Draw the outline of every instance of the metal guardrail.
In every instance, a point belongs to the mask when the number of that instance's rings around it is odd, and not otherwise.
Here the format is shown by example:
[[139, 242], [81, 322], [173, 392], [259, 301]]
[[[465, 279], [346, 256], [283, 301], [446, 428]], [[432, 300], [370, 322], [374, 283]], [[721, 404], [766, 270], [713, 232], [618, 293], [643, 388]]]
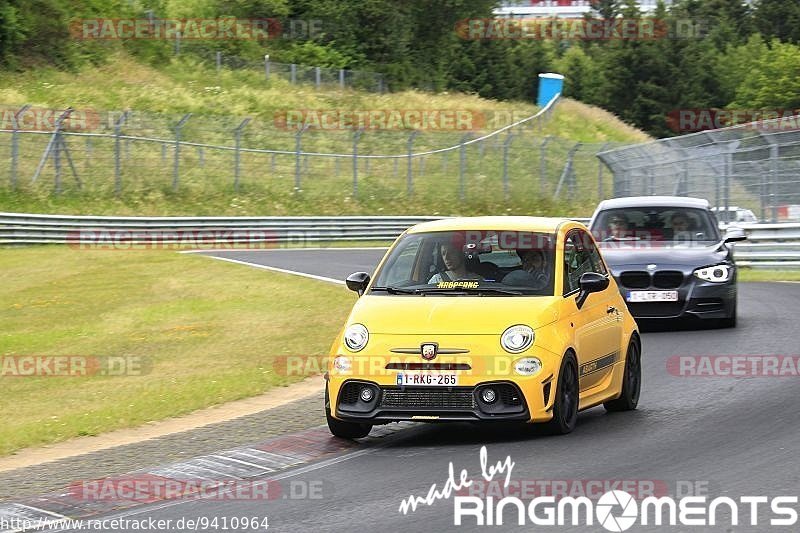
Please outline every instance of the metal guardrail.
[[[416, 224], [447, 217], [406, 216], [276, 217], [122, 217], [82, 216], [0, 213], [0, 244], [88, 244], [168, 244], [193, 243], [251, 245], [262, 246], [266, 243], [282, 244], [291, 243], [299, 245], [306, 243], [344, 241], [392, 241], [407, 228]], [[759, 268], [800, 268], [800, 223], [792, 224], [736, 224], [748, 234], [748, 240], [735, 245], [735, 254], [738, 265]], [[573, 218], [587, 224], [588, 218]]]

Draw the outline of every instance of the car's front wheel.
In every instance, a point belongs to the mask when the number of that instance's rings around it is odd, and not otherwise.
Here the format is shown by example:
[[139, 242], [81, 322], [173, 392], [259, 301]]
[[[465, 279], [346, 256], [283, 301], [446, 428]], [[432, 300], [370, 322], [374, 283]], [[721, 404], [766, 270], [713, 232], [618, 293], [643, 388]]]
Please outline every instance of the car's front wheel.
[[630, 340], [626, 356], [622, 389], [620, 397], [616, 399], [604, 403], [605, 410], [613, 412], [633, 410], [637, 408], [641, 387], [641, 347], [638, 338], [635, 336]]
[[576, 356], [571, 352], [567, 352], [564, 357], [557, 384], [553, 410], [553, 418], [548, 424], [549, 433], [556, 434], [567, 434], [574, 430], [577, 423], [577, 417], [579, 401], [579, 386]]
[[353, 439], [366, 437], [370, 432], [372, 428], [372, 424], [343, 421], [335, 418], [331, 415], [330, 403], [328, 391], [326, 384], [325, 397], [325, 409], [327, 422], [330, 432], [337, 437], [349, 439]]

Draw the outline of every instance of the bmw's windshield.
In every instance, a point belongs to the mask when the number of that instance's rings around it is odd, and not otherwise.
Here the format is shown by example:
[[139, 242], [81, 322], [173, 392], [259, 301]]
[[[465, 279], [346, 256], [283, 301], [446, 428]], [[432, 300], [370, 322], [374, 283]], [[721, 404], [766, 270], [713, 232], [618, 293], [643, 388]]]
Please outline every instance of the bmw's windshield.
[[610, 209], [600, 212], [592, 223], [591, 230], [598, 243], [614, 241], [645, 241], [693, 244], [697, 243], [706, 244], [719, 241], [720, 237], [713, 217], [707, 210], [692, 208], [664, 207], [639, 207], [633, 208]]
[[553, 295], [555, 236], [547, 233], [506, 231], [468, 230], [462, 231], [415, 233], [405, 235], [396, 245], [378, 273], [370, 291], [374, 294], [430, 295], [435, 294], [473, 294], [485, 296]]

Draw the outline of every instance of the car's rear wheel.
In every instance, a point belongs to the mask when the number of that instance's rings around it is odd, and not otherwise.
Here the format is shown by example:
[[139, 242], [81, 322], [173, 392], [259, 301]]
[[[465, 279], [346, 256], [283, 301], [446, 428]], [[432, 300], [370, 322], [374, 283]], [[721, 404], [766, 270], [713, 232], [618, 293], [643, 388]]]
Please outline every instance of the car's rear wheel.
[[548, 429], [551, 434], [567, 434], [574, 430], [577, 423], [577, 417], [579, 401], [579, 387], [576, 356], [571, 352], [567, 352], [564, 357], [559, 375], [553, 409], [553, 418], [548, 424]]
[[328, 390], [326, 384], [325, 397], [325, 409], [327, 422], [330, 432], [337, 437], [349, 439], [353, 439], [366, 437], [370, 432], [372, 428], [372, 424], [343, 421], [334, 418], [331, 414], [330, 404]]
[[634, 335], [630, 341], [627, 352], [625, 365], [623, 382], [621, 395], [618, 399], [612, 400], [604, 403], [605, 410], [613, 412], [634, 410], [637, 407], [641, 388], [641, 348], [639, 339]]

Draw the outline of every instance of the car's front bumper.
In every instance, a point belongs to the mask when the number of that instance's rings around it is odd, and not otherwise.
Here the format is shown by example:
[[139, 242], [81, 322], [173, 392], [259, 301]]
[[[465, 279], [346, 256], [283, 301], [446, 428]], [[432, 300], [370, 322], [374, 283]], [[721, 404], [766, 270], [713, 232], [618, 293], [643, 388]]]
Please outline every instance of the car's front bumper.
[[[513, 356], [506, 355], [482, 356], [463, 355], [438, 357], [435, 363], [421, 363], [418, 355], [412, 364], [426, 366], [425, 371], [457, 364], [469, 369], [451, 371], [459, 377], [456, 386], [398, 386], [398, 374], [406, 371], [378, 356], [350, 355], [354, 369], [371, 368], [369, 372], [338, 372], [332, 369], [327, 376], [331, 412], [336, 419], [375, 423], [405, 420], [424, 421], [507, 421], [546, 422], [552, 418], [552, 410], [561, 357], [541, 348], [534, 347], [523, 355]], [[542, 368], [532, 376], [517, 375], [513, 370], [513, 361], [522, 357], [538, 357], [542, 363]], [[496, 396], [495, 402], [485, 402], [480, 393], [488, 386], [494, 389]], [[361, 400], [360, 393], [364, 387], [372, 389], [372, 398], [368, 401]]]
[[657, 302], [637, 303], [627, 302], [627, 296], [630, 290], [662, 290], [657, 288], [641, 289], [631, 289], [620, 285], [620, 291], [635, 319], [673, 319], [678, 318], [715, 319], [722, 319], [731, 317], [735, 312], [737, 296], [737, 287], [735, 278], [727, 282], [719, 283], [710, 282], [701, 280], [692, 275], [679, 287], [675, 289], [678, 293], [678, 300], [674, 302]]

